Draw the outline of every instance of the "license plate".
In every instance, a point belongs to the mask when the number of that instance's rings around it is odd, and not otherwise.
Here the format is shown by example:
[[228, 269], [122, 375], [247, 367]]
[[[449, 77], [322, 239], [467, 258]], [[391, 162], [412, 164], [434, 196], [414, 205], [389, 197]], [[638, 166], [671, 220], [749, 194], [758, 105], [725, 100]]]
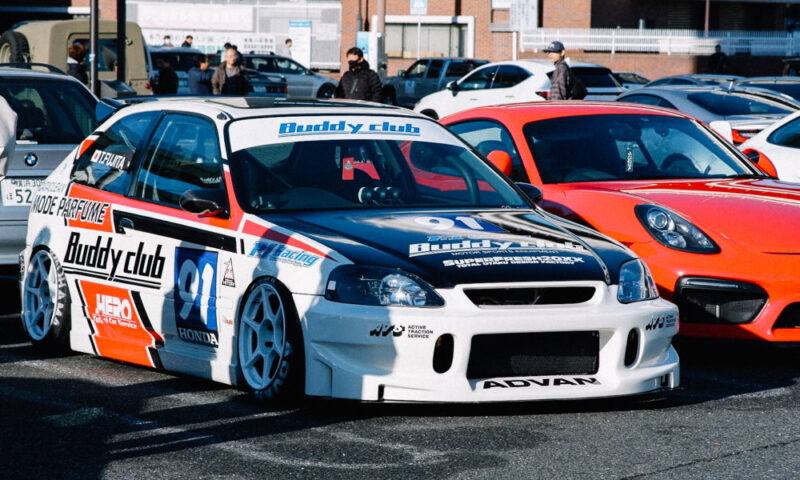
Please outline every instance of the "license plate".
[[265, 93], [266, 91], [266, 87], [262, 86], [254, 86], [253, 88], [254, 92], [259, 93]]
[[36, 192], [40, 187], [45, 179], [42, 178], [6, 178], [0, 181], [0, 195], [2, 195], [2, 206], [26, 206], [30, 205]]

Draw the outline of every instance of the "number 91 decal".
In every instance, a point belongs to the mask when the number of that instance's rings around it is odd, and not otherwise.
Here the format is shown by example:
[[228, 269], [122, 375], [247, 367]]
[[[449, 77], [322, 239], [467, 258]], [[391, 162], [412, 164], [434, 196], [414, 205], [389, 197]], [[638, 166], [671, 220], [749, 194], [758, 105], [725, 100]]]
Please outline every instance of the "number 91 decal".
[[183, 339], [192, 342], [217, 346], [216, 290], [217, 262], [218, 257], [217, 253], [185, 248], [176, 248], [176, 255], [174, 289], [174, 298], [175, 318], [179, 336]]

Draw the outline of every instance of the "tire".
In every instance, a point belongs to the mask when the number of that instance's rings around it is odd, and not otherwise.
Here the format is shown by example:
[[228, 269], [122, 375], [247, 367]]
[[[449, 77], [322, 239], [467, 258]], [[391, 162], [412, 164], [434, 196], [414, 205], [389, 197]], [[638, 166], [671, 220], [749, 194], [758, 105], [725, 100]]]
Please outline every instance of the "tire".
[[51, 251], [43, 248], [34, 252], [29, 262], [23, 284], [22, 307], [22, 320], [23, 326], [34, 347], [40, 350], [55, 353], [62, 353], [69, 350], [70, 311], [70, 299], [65, 277], [61, 265]]
[[30, 55], [28, 42], [25, 36], [18, 32], [9, 30], [3, 33], [0, 37], [0, 63], [17, 63], [19, 62], [26, 63], [30, 62]]
[[258, 400], [279, 401], [300, 397], [303, 391], [305, 374], [303, 341], [301, 328], [295, 308], [286, 289], [273, 278], [262, 278], [257, 280], [249, 287], [239, 312], [238, 325], [237, 356], [241, 376], [246, 387], [252, 391]]
[[334, 97], [336, 87], [331, 84], [323, 84], [319, 89], [317, 93], [317, 98], [324, 99], [329, 99]]

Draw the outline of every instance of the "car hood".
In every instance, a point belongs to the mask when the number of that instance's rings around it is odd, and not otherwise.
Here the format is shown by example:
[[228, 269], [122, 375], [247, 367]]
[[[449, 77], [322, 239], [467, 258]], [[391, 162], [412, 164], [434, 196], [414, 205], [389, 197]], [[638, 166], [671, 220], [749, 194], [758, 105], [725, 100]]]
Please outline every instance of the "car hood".
[[459, 284], [522, 281], [592, 281], [617, 282], [620, 264], [634, 257], [631, 252], [614, 241], [595, 233], [581, 237], [547, 220], [541, 215], [529, 210], [521, 212], [451, 211], [373, 211], [360, 212], [348, 211], [312, 212], [266, 215], [262, 218], [315, 240], [338, 252], [357, 264], [399, 268], [419, 276], [437, 287], [447, 288]]
[[603, 188], [613, 189], [637, 197], [640, 203], [660, 204], [671, 209], [685, 217], [718, 241], [727, 241], [762, 252], [779, 253], [800, 253], [800, 243], [796, 237], [800, 229], [800, 185], [771, 179], [717, 179], [713, 180], [638, 182], [607, 184]]

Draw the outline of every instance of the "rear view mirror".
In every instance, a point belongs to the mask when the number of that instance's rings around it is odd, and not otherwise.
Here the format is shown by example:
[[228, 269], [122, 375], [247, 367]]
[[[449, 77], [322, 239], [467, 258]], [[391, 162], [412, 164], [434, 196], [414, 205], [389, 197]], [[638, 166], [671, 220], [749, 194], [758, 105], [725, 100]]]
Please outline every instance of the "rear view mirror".
[[534, 203], [537, 203], [543, 199], [543, 192], [537, 187], [529, 183], [517, 182], [516, 186], [522, 190], [525, 195], [529, 197]]
[[495, 150], [490, 152], [487, 156], [487, 158], [490, 162], [507, 176], [511, 176], [512, 166], [512, 160], [510, 156], [507, 152], [500, 150]]
[[202, 189], [195, 189], [184, 192], [179, 199], [179, 204], [182, 209], [188, 212], [201, 216], [215, 216], [227, 214], [226, 207], [226, 198], [225, 194], [222, 190]]

